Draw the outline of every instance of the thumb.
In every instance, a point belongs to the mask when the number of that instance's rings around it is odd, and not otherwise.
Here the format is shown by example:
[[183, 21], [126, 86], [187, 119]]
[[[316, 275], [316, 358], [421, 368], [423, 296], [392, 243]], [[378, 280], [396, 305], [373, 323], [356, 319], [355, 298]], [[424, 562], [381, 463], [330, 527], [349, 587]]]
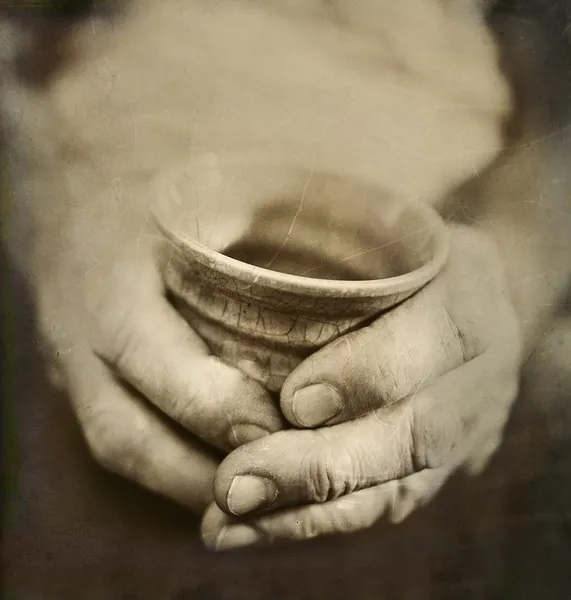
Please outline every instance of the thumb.
[[265, 545], [273, 542], [303, 540], [319, 536], [353, 533], [370, 527], [385, 515], [392, 523], [400, 523], [417, 509], [425, 505], [437, 495], [446, 482], [452, 470], [449, 466], [436, 469], [428, 469], [398, 480], [394, 480], [335, 499], [326, 503], [298, 506], [278, 512], [266, 513], [244, 520], [226, 515], [214, 502], [207, 510], [202, 521], [201, 533], [204, 544], [211, 550], [228, 550], [251, 545]]
[[421, 293], [379, 318], [369, 326], [340, 338], [309, 357], [290, 374], [282, 388], [280, 401], [283, 414], [290, 423], [298, 427], [313, 427], [340, 423], [393, 403], [415, 392], [429, 380], [460, 366], [464, 361], [462, 342], [439, 294], [425, 288]]

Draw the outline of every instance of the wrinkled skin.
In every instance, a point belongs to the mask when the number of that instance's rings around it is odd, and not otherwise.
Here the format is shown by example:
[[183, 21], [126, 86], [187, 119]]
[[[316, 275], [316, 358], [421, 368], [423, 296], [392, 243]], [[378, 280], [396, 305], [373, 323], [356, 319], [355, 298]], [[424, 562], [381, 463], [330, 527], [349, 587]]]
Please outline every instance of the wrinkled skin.
[[[331, 169], [337, 164], [398, 194], [436, 204], [458, 184], [484, 169], [498, 154], [502, 119], [509, 107], [507, 87], [498, 68], [492, 40], [469, 2], [453, 5], [435, 0], [415, 0], [415, 11], [383, 2], [381, 19], [371, 1], [334, 3], [330, 13], [318, 2], [284, 2], [262, 9], [258, 2], [191, 4], [172, 0], [161, 4], [142, 1], [112, 31], [84, 26], [74, 34], [79, 60], [41, 91], [8, 84], [3, 96], [12, 182], [18, 201], [5, 233], [14, 256], [26, 272], [37, 302], [39, 322], [56, 380], [66, 387], [94, 457], [104, 466], [201, 514], [207, 508], [201, 532], [207, 546], [218, 549], [367, 528], [384, 513], [399, 521], [434, 496], [457, 467], [479, 472], [498, 446], [516, 392], [523, 359], [524, 321], [509, 278], [513, 265], [494, 228], [450, 225], [453, 243], [450, 264], [437, 279], [412, 298], [365, 329], [342, 338], [309, 358], [285, 381], [278, 408], [260, 385], [216, 358], [169, 304], [155, 250], [160, 239], [148, 215], [152, 177], [159, 169], [193, 152], [248, 148], [288, 151]], [[319, 383], [296, 406], [296, 392]], [[450, 52], [462, 42], [467, 52]]]
[[[309, 536], [353, 531], [369, 526], [386, 513], [394, 521], [400, 521], [436, 494], [453, 470], [461, 465], [477, 474], [499, 446], [511, 405], [516, 398], [521, 360], [521, 331], [495, 249], [485, 237], [467, 228], [454, 231], [451, 261], [443, 274], [413, 297], [368, 327], [344, 337], [310, 357], [287, 379], [281, 394], [281, 409], [292, 424], [313, 429], [278, 433], [235, 450], [219, 467], [215, 483], [216, 503], [208, 510], [202, 530], [208, 544], [220, 548], [279, 539], [302, 539]], [[263, 513], [239, 524], [231, 517], [270, 507], [284, 509], [277, 513]], [[296, 392], [311, 389], [301, 399]], [[261, 477], [263, 483], [252, 480], [251, 476]], [[338, 403], [332, 404], [333, 389]]]

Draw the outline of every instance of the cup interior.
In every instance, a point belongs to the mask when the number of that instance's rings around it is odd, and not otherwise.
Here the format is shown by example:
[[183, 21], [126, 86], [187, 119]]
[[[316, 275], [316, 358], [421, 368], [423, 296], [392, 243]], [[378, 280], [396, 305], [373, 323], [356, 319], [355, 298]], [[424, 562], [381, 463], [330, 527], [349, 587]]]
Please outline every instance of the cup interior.
[[235, 268], [255, 266], [258, 273], [278, 273], [317, 280], [344, 282], [362, 282], [397, 278], [425, 269], [436, 269], [444, 254], [441, 221], [432, 209], [402, 201], [381, 188], [359, 182], [349, 177], [315, 169], [279, 164], [263, 159], [249, 160], [208, 155], [192, 161], [162, 179], [159, 184], [155, 214], [162, 229], [197, 250], [216, 254], [220, 262], [230, 259]]

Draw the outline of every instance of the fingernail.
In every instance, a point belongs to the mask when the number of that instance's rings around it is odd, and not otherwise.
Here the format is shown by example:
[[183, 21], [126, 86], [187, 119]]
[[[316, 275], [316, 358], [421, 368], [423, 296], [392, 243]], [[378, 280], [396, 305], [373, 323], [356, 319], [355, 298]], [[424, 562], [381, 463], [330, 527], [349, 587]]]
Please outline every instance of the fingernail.
[[216, 541], [216, 550], [229, 550], [254, 545], [260, 543], [262, 540], [262, 536], [254, 529], [245, 525], [238, 525], [224, 528], [220, 533]]
[[275, 485], [271, 480], [256, 476], [246, 475], [244, 476], [236, 476], [233, 480], [227, 495], [227, 503], [229, 511], [234, 515], [239, 516], [269, 505], [277, 498], [278, 491]]
[[297, 391], [293, 396], [292, 409], [294, 416], [299, 424], [308, 427], [313, 427], [325, 423], [337, 415], [341, 410], [343, 406], [343, 401], [341, 396], [335, 389], [328, 385], [320, 384], [315, 384]]
[[232, 447], [237, 447], [261, 438], [270, 434], [270, 432], [257, 425], [249, 424], [237, 424], [239, 425], [232, 426], [229, 433], [229, 442]]

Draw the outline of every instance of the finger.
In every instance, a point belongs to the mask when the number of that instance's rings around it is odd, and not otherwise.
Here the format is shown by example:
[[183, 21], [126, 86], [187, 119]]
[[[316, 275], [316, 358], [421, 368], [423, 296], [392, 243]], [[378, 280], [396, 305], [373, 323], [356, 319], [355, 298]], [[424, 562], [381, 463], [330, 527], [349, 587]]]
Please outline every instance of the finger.
[[[345, 336], [311, 356], [290, 374], [283, 387], [280, 401], [283, 414], [296, 427], [311, 427], [340, 423], [409, 396], [431, 381], [497, 346], [507, 348], [507, 353], [518, 358], [519, 326], [517, 319], [505, 297], [505, 287], [501, 283], [501, 271], [497, 266], [502, 261], [489, 259], [496, 251], [485, 237], [469, 228], [450, 227], [452, 251], [444, 271], [414, 296], [380, 317], [368, 327]], [[474, 280], [491, 278], [488, 297], [484, 299], [474, 288]], [[489, 319], [486, 311], [493, 310], [497, 319]], [[502, 322], [501, 330], [495, 325]]]
[[415, 297], [382, 316], [370, 326], [344, 336], [306, 359], [287, 379], [282, 388], [280, 402], [282, 411], [288, 421], [298, 427], [312, 427], [336, 424], [362, 415], [411, 395], [429, 380], [461, 365], [466, 359], [461, 337], [449, 317], [438, 289], [424, 289]]
[[465, 472], [472, 476], [479, 476], [487, 469], [496, 453], [498, 452], [502, 445], [504, 437], [504, 432], [510, 416], [510, 412], [509, 408], [517, 395], [518, 388], [514, 388], [513, 398], [511, 402], [508, 402], [508, 410], [498, 410], [498, 406], [491, 410], [481, 417], [478, 424], [478, 434], [470, 437], [466, 441], [464, 453], [461, 459]]
[[75, 351], [68, 364], [71, 368], [70, 382], [72, 399], [88, 445], [95, 459], [105, 468], [198, 513], [202, 512], [212, 498], [212, 482], [219, 459], [186, 432], [177, 430], [167, 424], [156, 411], [119, 383], [96, 357]]
[[165, 299], [152, 297], [140, 299], [130, 312], [124, 311], [113, 318], [106, 315], [107, 321], [96, 351], [117, 373], [166, 414], [205, 441], [225, 451], [284, 427], [283, 418], [263, 387], [236, 369], [225, 364], [210, 354], [208, 347], [191, 329]]
[[503, 437], [501, 433], [494, 432], [479, 441], [470, 451], [465, 464], [465, 470], [469, 475], [476, 476], [481, 475], [487, 468], [498, 451], [502, 444]]
[[392, 406], [377, 410], [359, 419], [317, 430], [292, 430], [277, 433], [238, 449], [229, 455], [219, 467], [215, 481], [215, 497], [220, 508], [229, 514], [242, 515], [258, 510], [311, 503], [323, 503], [355, 491], [407, 476], [420, 470], [438, 468], [459, 460], [469, 443], [480, 435], [483, 422], [488, 432], [494, 423], [501, 430], [517, 391], [510, 375], [496, 374], [495, 356], [482, 355], [440, 378], [416, 394]]
[[362, 490], [324, 504], [315, 504], [262, 515], [245, 520], [229, 517], [214, 504], [209, 507], [205, 514], [201, 529], [202, 538], [207, 548], [214, 550], [226, 550], [253, 545], [264, 545], [280, 541], [304, 540], [322, 536], [351, 533], [368, 528], [384, 516], [393, 523], [400, 523], [416, 510], [429, 502], [442, 489], [452, 469], [442, 468], [423, 471], [399, 480], [394, 480], [368, 489]]

